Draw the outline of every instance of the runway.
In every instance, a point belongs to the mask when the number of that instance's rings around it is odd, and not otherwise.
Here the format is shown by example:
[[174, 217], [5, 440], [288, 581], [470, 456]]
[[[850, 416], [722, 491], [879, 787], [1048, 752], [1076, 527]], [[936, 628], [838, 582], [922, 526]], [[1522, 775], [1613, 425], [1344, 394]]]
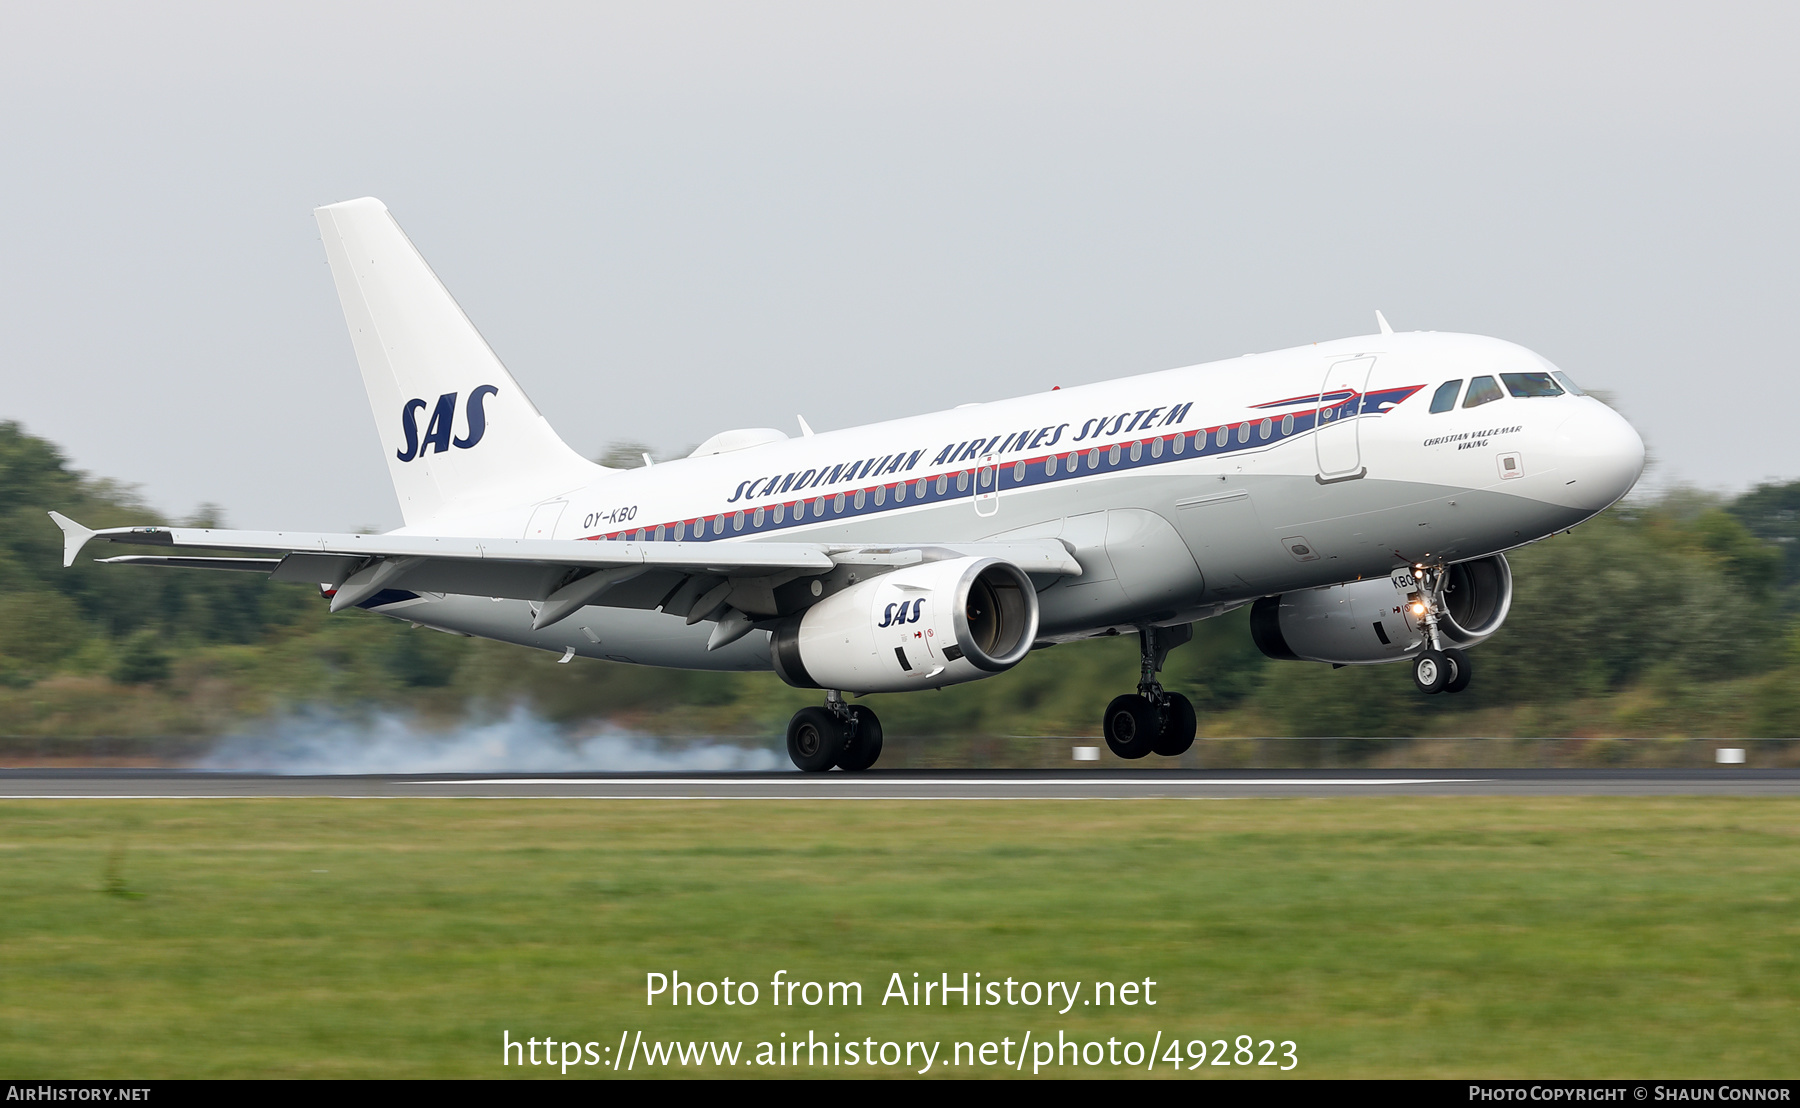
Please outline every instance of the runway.
[[612, 800], [1021, 800], [1322, 798], [1352, 796], [1800, 796], [1800, 769], [1711, 769], [1374, 771], [1324, 770], [1183, 771], [1179, 770], [901, 771], [807, 775], [796, 773], [467, 774], [304, 776], [160, 770], [0, 770], [0, 799], [403, 798], [558, 798]]

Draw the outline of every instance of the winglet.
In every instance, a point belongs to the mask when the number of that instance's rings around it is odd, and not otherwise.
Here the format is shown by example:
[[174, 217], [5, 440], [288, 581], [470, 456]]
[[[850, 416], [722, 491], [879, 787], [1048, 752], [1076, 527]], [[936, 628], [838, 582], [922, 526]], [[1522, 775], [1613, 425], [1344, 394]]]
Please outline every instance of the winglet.
[[57, 512], [52, 511], [48, 513], [63, 532], [64, 540], [64, 568], [72, 566], [77, 555], [87, 542], [98, 533]]
[[802, 432], [803, 437], [812, 437], [814, 432], [802, 414], [796, 416], [800, 428]]
[[1381, 334], [1394, 334], [1393, 330], [1380, 310], [1376, 310], [1375, 314]]

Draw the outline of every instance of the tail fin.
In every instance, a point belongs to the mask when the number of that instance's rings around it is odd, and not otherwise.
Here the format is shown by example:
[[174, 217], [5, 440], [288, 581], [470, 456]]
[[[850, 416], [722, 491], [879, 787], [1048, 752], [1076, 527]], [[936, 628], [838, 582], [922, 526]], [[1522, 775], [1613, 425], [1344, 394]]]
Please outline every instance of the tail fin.
[[564, 491], [604, 471], [566, 446], [519, 387], [380, 201], [366, 197], [318, 208], [315, 212], [405, 522], [410, 526], [514, 493], [523, 501]]

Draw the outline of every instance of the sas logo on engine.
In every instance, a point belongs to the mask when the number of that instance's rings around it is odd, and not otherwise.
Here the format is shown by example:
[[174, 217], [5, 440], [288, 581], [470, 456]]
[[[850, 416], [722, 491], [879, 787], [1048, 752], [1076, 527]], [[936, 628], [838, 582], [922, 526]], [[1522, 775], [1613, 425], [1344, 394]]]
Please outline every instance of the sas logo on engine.
[[453, 438], [458, 392], [444, 393], [437, 399], [422, 440], [419, 435], [418, 416], [428, 405], [424, 399], [415, 398], [406, 402], [401, 413], [402, 430], [405, 440], [405, 449], [395, 452], [398, 460], [408, 462], [429, 452], [445, 453], [453, 446], [460, 449], [471, 449], [484, 437], [487, 421], [484, 406], [485, 399], [498, 393], [498, 387], [483, 384], [470, 392], [464, 409], [465, 435]]
[[882, 621], [878, 624], [878, 628], [884, 628], [919, 622], [925, 598], [922, 597], [911, 602], [888, 603], [884, 611]]

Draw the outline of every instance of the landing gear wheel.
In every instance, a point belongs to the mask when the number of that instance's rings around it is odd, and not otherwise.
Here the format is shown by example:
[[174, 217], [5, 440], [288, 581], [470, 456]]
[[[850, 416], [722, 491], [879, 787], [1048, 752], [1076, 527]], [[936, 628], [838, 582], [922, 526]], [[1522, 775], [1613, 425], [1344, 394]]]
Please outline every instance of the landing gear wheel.
[[830, 711], [822, 707], [806, 707], [795, 713], [788, 726], [787, 745], [790, 758], [800, 770], [811, 773], [826, 772], [834, 766], [848, 739], [847, 730]]
[[1155, 707], [1142, 695], [1134, 693], [1119, 696], [1109, 703], [1103, 719], [1103, 729], [1106, 742], [1113, 753], [1121, 758], [1132, 760], [1143, 758], [1152, 752], [1160, 731], [1160, 722]]
[[1448, 693], [1459, 693], [1468, 687], [1472, 678], [1472, 669], [1470, 660], [1465, 651], [1453, 647], [1443, 653], [1451, 668], [1451, 675], [1444, 685], [1444, 691]]
[[1197, 730], [1197, 717], [1191, 701], [1180, 693], [1166, 693], [1161, 716], [1161, 728], [1152, 747], [1155, 754], [1174, 758], [1184, 753], [1192, 746]]
[[1445, 655], [1438, 651], [1428, 649], [1414, 658], [1412, 665], [1412, 671], [1415, 684], [1420, 691], [1427, 694], [1433, 694], [1443, 691], [1452, 675], [1452, 667]]
[[871, 767], [879, 758], [883, 744], [883, 732], [879, 719], [871, 709], [862, 705], [852, 705], [847, 710], [856, 721], [852, 735], [838, 756], [837, 764], [840, 769], [849, 772], [861, 772]]

